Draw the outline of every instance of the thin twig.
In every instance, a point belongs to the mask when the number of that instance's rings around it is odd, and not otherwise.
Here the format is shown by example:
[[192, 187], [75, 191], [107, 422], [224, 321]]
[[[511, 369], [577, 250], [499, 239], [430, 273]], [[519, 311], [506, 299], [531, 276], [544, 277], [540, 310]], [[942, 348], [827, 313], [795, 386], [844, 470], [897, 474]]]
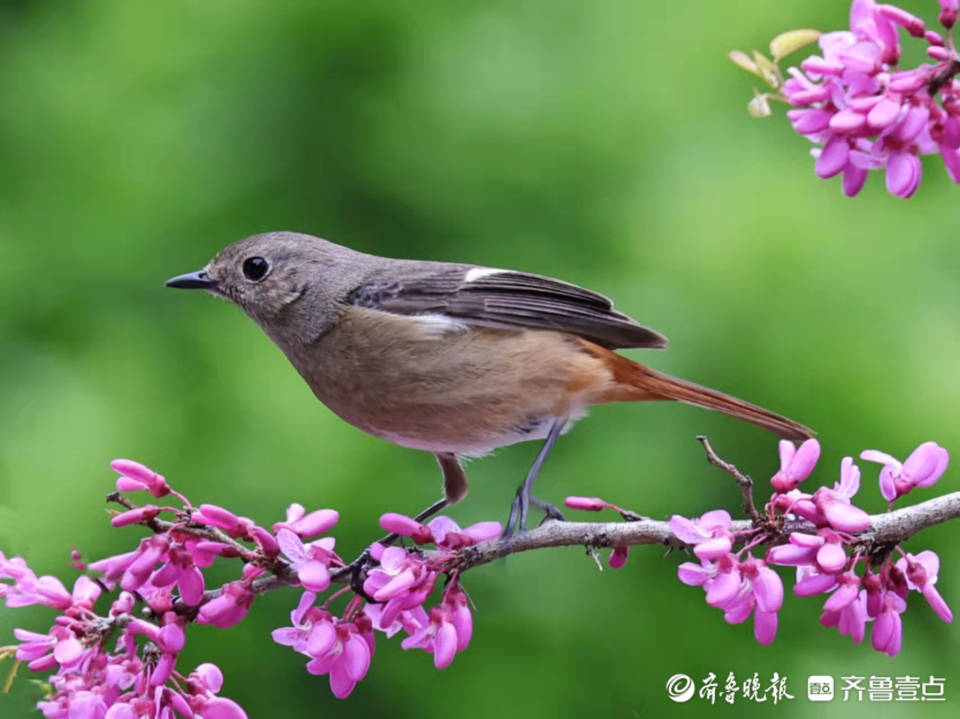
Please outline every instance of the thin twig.
[[720, 458], [716, 453], [705, 435], [699, 435], [695, 438], [702, 444], [709, 463], [721, 469], [734, 478], [740, 488], [744, 502], [743, 509], [756, 525], [760, 525], [764, 520], [763, 516], [756, 508], [753, 497], [753, 481], [749, 476], [744, 474], [734, 465]]

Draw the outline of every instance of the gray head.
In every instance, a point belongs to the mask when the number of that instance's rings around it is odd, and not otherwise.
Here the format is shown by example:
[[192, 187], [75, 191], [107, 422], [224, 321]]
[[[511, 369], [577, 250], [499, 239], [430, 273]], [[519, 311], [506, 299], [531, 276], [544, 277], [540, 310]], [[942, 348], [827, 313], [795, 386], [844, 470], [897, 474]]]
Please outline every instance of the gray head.
[[166, 286], [184, 289], [202, 289], [237, 304], [279, 344], [314, 339], [335, 323], [339, 315], [339, 304], [374, 268], [379, 258], [363, 254], [310, 235], [281, 231], [248, 237], [222, 249], [202, 270], [174, 277], [166, 282]]

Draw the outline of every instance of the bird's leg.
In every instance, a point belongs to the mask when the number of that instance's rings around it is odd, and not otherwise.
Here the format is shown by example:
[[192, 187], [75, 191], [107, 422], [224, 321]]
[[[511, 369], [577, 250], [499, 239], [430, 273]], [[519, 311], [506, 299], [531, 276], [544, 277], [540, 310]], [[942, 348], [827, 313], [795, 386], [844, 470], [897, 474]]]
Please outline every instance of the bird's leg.
[[557, 418], [552, 424], [547, 437], [538, 454], [534, 463], [523, 482], [518, 489], [512, 504], [510, 514], [502, 536], [505, 539], [525, 531], [529, 507], [531, 503], [545, 512], [549, 518], [563, 519], [562, 513], [554, 506], [531, 495], [533, 485], [545, 461], [566, 423], [566, 418]]

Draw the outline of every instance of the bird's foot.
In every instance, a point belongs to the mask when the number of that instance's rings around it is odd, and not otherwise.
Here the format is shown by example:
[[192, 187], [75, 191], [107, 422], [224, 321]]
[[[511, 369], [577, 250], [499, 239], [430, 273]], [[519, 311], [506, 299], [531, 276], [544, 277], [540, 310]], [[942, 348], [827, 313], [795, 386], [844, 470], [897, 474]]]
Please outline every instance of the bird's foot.
[[564, 521], [565, 517], [559, 508], [524, 491], [522, 486], [517, 492], [512, 503], [509, 517], [501, 535], [501, 539], [508, 539], [515, 535], [525, 533], [529, 508], [531, 504], [546, 514], [540, 524], [549, 519]]

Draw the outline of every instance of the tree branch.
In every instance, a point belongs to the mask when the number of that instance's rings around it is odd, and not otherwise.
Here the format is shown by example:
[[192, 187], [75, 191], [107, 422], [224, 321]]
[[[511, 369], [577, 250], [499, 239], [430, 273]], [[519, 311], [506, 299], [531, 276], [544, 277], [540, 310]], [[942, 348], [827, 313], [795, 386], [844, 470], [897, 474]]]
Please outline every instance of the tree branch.
[[[505, 540], [493, 540], [460, 550], [454, 564], [460, 571], [491, 562], [508, 555], [549, 547], [572, 546], [603, 547], [611, 548], [624, 545], [661, 545], [673, 548], [686, 546], [671, 533], [668, 522], [646, 519], [641, 521], [600, 523], [549, 520], [532, 530]], [[864, 546], [876, 548], [906, 540], [924, 529], [960, 517], [960, 491], [949, 494], [890, 512], [870, 516], [871, 528], [855, 536]], [[816, 533], [816, 526], [804, 520], [787, 522], [783, 529], [784, 536], [793, 531]], [[730, 529], [734, 532], [749, 530], [753, 525], [749, 520], [741, 520], [733, 523]]]

